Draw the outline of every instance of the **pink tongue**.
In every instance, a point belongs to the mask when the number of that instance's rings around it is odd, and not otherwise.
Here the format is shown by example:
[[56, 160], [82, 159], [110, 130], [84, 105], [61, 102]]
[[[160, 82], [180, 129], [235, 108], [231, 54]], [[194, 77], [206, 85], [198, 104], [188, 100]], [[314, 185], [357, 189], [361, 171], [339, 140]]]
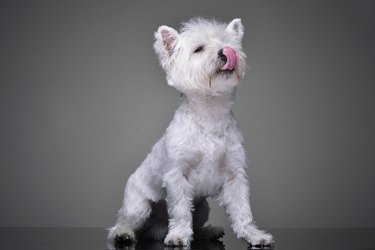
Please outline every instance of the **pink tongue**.
[[224, 47], [223, 50], [223, 54], [226, 56], [227, 60], [225, 64], [221, 68], [221, 70], [234, 70], [237, 65], [237, 55], [235, 51], [232, 48], [228, 47]]

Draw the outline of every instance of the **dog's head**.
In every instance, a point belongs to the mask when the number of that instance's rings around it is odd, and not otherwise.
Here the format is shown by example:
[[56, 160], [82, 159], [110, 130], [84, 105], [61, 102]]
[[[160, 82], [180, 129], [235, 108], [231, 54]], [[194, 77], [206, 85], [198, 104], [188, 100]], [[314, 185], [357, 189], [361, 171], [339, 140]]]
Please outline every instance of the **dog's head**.
[[174, 29], [164, 25], [159, 27], [155, 35], [155, 40], [154, 47], [160, 61], [161, 65], [166, 72], [168, 84], [174, 87], [184, 93], [198, 93], [212, 95], [220, 95], [233, 91], [243, 77], [245, 69], [245, 60], [246, 56], [242, 49], [242, 38], [245, 31], [240, 19], [234, 19], [228, 24], [219, 23], [215, 21], [199, 18], [195, 18], [183, 24], [180, 33]]

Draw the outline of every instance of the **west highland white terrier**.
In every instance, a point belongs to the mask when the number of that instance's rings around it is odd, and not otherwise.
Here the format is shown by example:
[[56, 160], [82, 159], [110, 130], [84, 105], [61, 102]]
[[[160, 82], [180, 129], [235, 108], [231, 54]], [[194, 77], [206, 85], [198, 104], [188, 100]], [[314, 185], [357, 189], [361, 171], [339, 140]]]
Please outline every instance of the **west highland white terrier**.
[[244, 74], [246, 56], [241, 46], [244, 29], [240, 19], [234, 19], [228, 24], [200, 18], [195, 18], [183, 24], [180, 32], [168, 26], [160, 26], [155, 34], [154, 48], [165, 71], [168, 84], [178, 90], [181, 94], [180, 104], [166, 132], [154, 146], [144, 161], [129, 178], [125, 188], [122, 208], [118, 211], [118, 219], [115, 225], [109, 229], [108, 240], [114, 242], [132, 243], [139, 239], [163, 240], [167, 246], [189, 246], [192, 239], [220, 239], [224, 234], [222, 227], [205, 226], [208, 216], [209, 209], [206, 197], [212, 197], [224, 206], [232, 227], [237, 237], [244, 239], [250, 244], [264, 246], [273, 244], [272, 236], [257, 228], [254, 223], [249, 200], [249, 190], [246, 169], [246, 160], [243, 137], [232, 112], [236, 89]]

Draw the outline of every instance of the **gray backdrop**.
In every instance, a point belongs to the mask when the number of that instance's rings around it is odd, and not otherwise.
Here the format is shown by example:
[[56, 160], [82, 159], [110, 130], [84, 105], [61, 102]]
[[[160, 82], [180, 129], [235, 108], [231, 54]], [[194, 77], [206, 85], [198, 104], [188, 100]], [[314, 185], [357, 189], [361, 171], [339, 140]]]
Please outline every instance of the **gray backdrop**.
[[[234, 112], [244, 133], [250, 166], [248, 173], [251, 182], [253, 209], [257, 223], [262, 227], [375, 227], [374, 177], [375, 169], [374, 67], [375, 63], [374, 1], [364, 1], [195, 1], [103, 1], [99, 2], [55, 1], [1, 1], [0, 8], [0, 200], [0, 226], [84, 226], [107, 227], [114, 223], [116, 214], [121, 205], [122, 195], [126, 180], [144, 158], [167, 126], [178, 103], [178, 93], [166, 84], [163, 72], [152, 49], [153, 33], [159, 25], [165, 24], [178, 28], [180, 22], [195, 16], [215, 17], [226, 22], [240, 16], [246, 28], [243, 45], [248, 57], [249, 68], [238, 93]], [[222, 207], [211, 201], [212, 205], [211, 223], [228, 226]]]

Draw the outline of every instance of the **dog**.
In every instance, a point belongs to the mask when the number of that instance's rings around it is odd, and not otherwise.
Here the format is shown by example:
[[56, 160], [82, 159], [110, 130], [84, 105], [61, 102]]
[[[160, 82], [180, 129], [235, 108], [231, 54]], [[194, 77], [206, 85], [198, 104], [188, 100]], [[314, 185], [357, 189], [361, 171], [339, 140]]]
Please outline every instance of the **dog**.
[[206, 198], [211, 197], [217, 200], [220, 205], [224, 206], [233, 230], [237, 237], [245, 240], [251, 245], [273, 245], [273, 236], [257, 228], [254, 223], [250, 205], [244, 139], [232, 112], [236, 90], [245, 73], [246, 63], [246, 56], [242, 48], [244, 29], [240, 19], [234, 19], [228, 24], [201, 18], [193, 18], [182, 25], [180, 32], [162, 24], [155, 33], [154, 49], [166, 74], [167, 83], [181, 93], [180, 104], [164, 134], [154, 146], [144, 161], [129, 178], [125, 188], [122, 208], [119, 210], [116, 224], [109, 229], [108, 240], [112, 242], [120, 242], [133, 243], [138, 239], [144, 238], [162, 241], [168, 246], [183, 246], [188, 247], [193, 239], [220, 239], [224, 234], [222, 227], [205, 226], [208, 216], [209, 208]]

